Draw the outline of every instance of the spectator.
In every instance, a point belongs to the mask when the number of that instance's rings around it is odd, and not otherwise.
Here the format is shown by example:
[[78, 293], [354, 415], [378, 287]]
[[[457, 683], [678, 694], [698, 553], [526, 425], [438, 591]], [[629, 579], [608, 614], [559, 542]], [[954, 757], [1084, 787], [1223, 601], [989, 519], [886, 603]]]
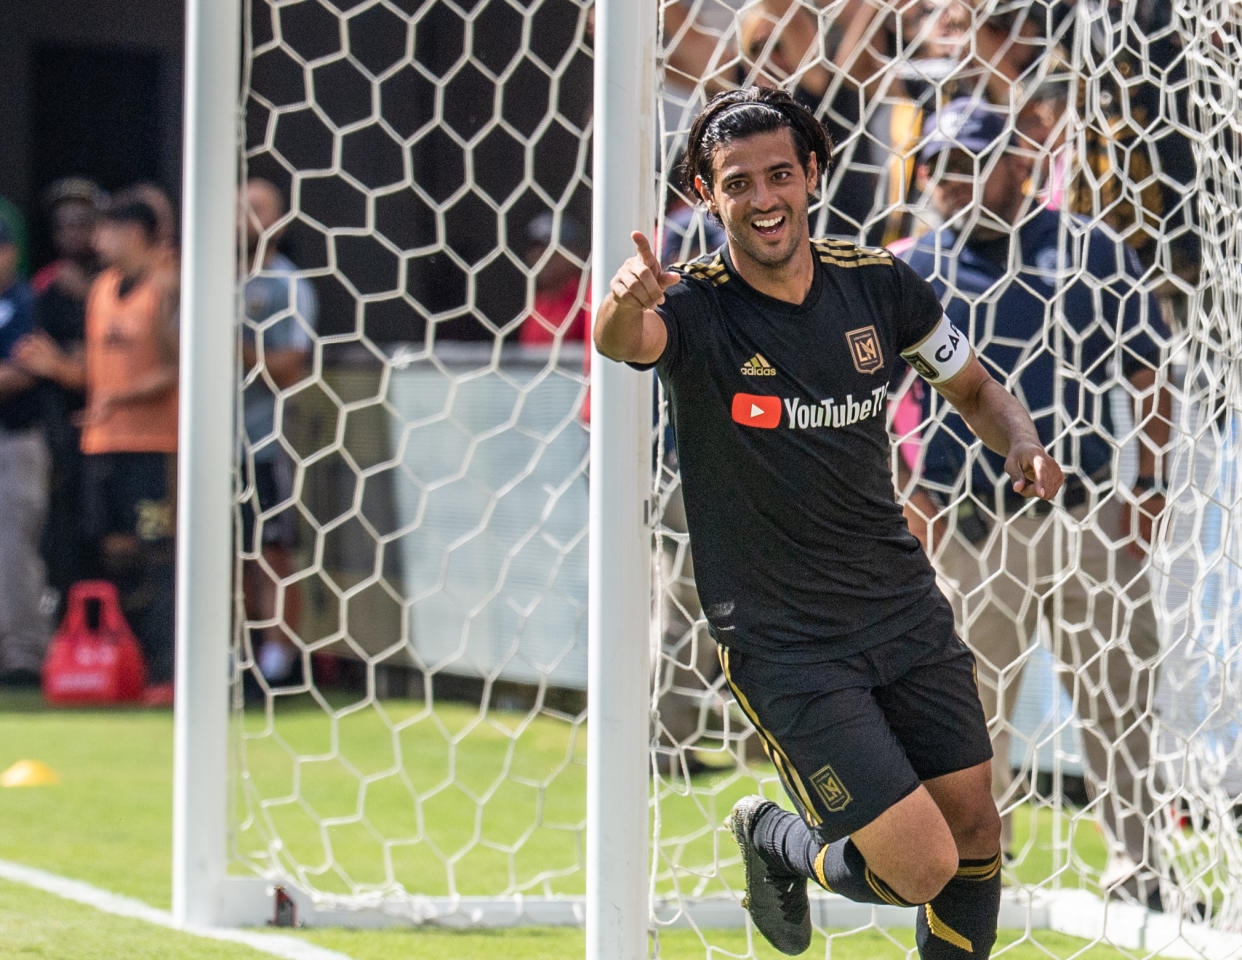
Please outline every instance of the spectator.
[[[293, 505], [293, 463], [284, 441], [287, 412], [283, 396], [306, 376], [319, 305], [312, 286], [278, 247], [285, 225], [286, 206], [281, 191], [266, 179], [252, 178], [247, 182], [242, 213], [246, 223], [245, 278], [245, 320], [242, 333], [244, 378], [241, 397], [245, 438], [243, 470], [247, 479], [242, 504], [243, 571], [246, 613], [258, 638], [255, 655], [260, 672], [270, 683], [289, 683], [303, 676], [296, 638], [299, 625], [300, 597], [296, 586], [287, 583], [292, 570], [291, 552], [296, 545], [296, 511]], [[283, 604], [277, 604], [278, 591], [283, 594]]]
[[47, 381], [44, 396], [44, 425], [51, 461], [48, 512], [43, 538], [43, 552], [47, 568], [49, 585], [56, 593], [58, 610], [63, 613], [63, 602], [69, 587], [82, 576], [82, 457], [78, 421], [84, 404], [82, 356], [84, 337], [86, 296], [99, 268], [93, 244], [94, 232], [103, 194], [93, 182], [75, 176], [54, 182], [45, 194], [45, 204], [51, 223], [56, 259], [37, 272], [31, 283], [35, 296], [35, 331], [18, 343], [15, 355], [23, 367]]
[[[953, 603], [960, 633], [978, 656], [979, 691], [994, 736], [993, 786], [1003, 813], [1024, 797], [1011, 777], [1009, 724], [1032, 638], [1048, 622], [1059, 675], [1085, 717], [1082, 725], [1087, 789], [1096, 802], [1114, 856], [1104, 881], [1110, 893], [1159, 907], [1155, 852], [1145, 833], [1155, 811], [1147, 776], [1159, 641], [1144, 561], [1163, 502], [1162, 457], [1169, 437], [1170, 396], [1158, 377], [1166, 328], [1141, 282], [1137, 258], [1113, 232], [1044, 208], [1034, 209], [1022, 188], [1031, 160], [1013, 147], [1005, 115], [975, 100], [953, 100], [938, 116], [920, 156], [942, 227], [923, 238], [907, 256], [912, 268], [932, 283], [952, 322], [970, 337], [980, 357], [1031, 411], [1042, 443], [1063, 446], [1070, 465], [1058, 513], [1010, 495], [1000, 460], [979, 446], [963, 421], [924, 396], [922, 467], [910, 502], [927, 526], [912, 525], [933, 558]], [[1110, 389], [1124, 383], [1136, 402], [1138, 477], [1124, 486], [1117, 472], [1117, 438], [1108, 401]], [[1067, 554], [1054, 551], [1053, 527], [1063, 518]]]
[[[1021, 102], [1020, 131], [1049, 154], [1049, 202], [1106, 222], [1137, 251], [1144, 266], [1158, 265], [1167, 274], [1180, 274], [1190, 283], [1195, 282], [1200, 253], [1189, 223], [1196, 172], [1190, 141], [1178, 127], [1187, 114], [1184, 52], [1169, 29], [1128, 20], [1107, 30], [1091, 30], [1090, 62], [1109, 64], [1099, 82], [1099, 96], [1087, 105], [1068, 77], [1055, 75], [1032, 87]], [[1100, 16], [1119, 17], [1118, 11], [1100, 10]]]
[[97, 214], [105, 195], [93, 181], [79, 177], [66, 177], [51, 183], [44, 195], [44, 207], [49, 218], [56, 258], [38, 271], [31, 280], [31, 287], [37, 299], [53, 291], [71, 303], [69, 311], [75, 315], [83, 311], [87, 294], [98, 268], [98, 261], [93, 245]]
[[735, 54], [729, 43], [723, 41], [715, 28], [722, 26], [722, 11], [718, 9], [705, 9], [705, 5], [682, 0], [662, 3], [663, 33], [667, 66], [666, 83], [683, 90], [695, 90], [701, 87], [704, 93], [711, 95], [733, 86], [738, 78], [731, 66]]
[[40, 553], [40, 540], [47, 503], [48, 452], [40, 426], [40, 398], [36, 378], [14, 361], [13, 350], [19, 339], [33, 328], [33, 305], [30, 287], [18, 278], [19, 251], [16, 240], [4, 219], [0, 217], [0, 554], [5, 560], [0, 582], [0, 685], [11, 687], [37, 687], [48, 635], [46, 617], [41, 607], [45, 584], [44, 566]]
[[16, 279], [24, 280], [30, 276], [29, 267], [29, 247], [26, 220], [21, 210], [7, 198], [0, 195], [0, 226], [2, 226], [9, 241], [16, 248]]
[[1061, 39], [1070, 22], [1056, 20], [1055, 11], [1048, 0], [1032, 0], [1026, 3], [1010, 5], [1000, 12], [989, 13], [976, 9], [973, 15], [973, 45], [962, 66], [951, 78], [951, 92], [955, 97], [989, 101], [999, 107], [1021, 109], [1028, 93], [1050, 77], [1065, 76], [1065, 60]]
[[179, 234], [177, 216], [175, 206], [167, 191], [157, 184], [150, 182], [143, 182], [129, 188], [136, 199], [148, 205], [156, 216], [156, 245], [168, 255], [175, 258], [179, 250]]
[[968, 48], [970, 9], [955, 0], [942, 7], [921, 3], [905, 3], [893, 10], [856, 1], [839, 10], [825, 29], [825, 17], [808, 0], [758, 0], [743, 11], [739, 21], [739, 43], [756, 83], [788, 87], [798, 101], [821, 116], [832, 134], [835, 148], [830, 190], [832, 202], [820, 230], [886, 244], [907, 233], [906, 213], [915, 151], [926, 110], [934, 109], [938, 82], [947, 80], [960, 66], [961, 53]]
[[[832, 199], [820, 228], [822, 232], [856, 238], [867, 233], [878, 179], [870, 166], [868, 139], [857, 135], [865, 127], [861, 86], [873, 80], [876, 58], [859, 55], [853, 36], [830, 49], [821, 31], [817, 8], [801, 0], [762, 0], [741, 13], [738, 32], [742, 58], [749, 64], [754, 83], [787, 89], [796, 100], [817, 115], [830, 132], [835, 150], [828, 191]], [[878, 16], [876, 11], [858, 11], [858, 18], [869, 23]]]
[[562, 215], [558, 227], [556, 215], [546, 211], [532, 218], [527, 227], [524, 260], [529, 269], [536, 271], [533, 310], [520, 327], [518, 338], [523, 345], [549, 344], [563, 340], [582, 341], [586, 335], [588, 316], [586, 302], [589, 292], [585, 258], [587, 245], [582, 229], [572, 218]]
[[153, 208], [130, 192], [115, 197], [103, 211], [95, 236], [96, 249], [105, 268], [93, 284], [87, 301], [84, 364], [86, 407], [83, 419], [84, 495], [87, 531], [101, 573], [117, 584], [124, 610], [142, 648], [148, 669], [148, 702], [157, 706], [172, 702], [173, 649], [175, 494], [177, 438], [178, 333], [177, 328], [178, 275], [159, 237], [159, 221]]

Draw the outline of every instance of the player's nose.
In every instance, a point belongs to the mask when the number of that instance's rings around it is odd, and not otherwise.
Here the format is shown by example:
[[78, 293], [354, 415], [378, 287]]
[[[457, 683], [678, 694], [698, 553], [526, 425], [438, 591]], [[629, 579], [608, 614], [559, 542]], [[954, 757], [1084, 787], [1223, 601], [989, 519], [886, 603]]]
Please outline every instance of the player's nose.
[[765, 211], [776, 205], [774, 193], [769, 185], [759, 180], [755, 185], [752, 192], [751, 202], [753, 207], [760, 211]]

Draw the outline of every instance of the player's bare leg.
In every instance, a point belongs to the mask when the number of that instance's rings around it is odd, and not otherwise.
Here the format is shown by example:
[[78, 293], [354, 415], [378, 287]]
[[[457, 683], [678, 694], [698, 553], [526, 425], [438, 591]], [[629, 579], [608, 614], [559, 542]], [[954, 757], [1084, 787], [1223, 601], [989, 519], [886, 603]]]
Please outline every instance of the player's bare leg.
[[987, 957], [995, 939], [1000, 893], [1000, 820], [990, 791], [991, 765], [987, 762], [927, 781], [923, 786], [851, 837], [870, 870], [885, 880], [900, 897], [920, 905], [916, 927], [916, 941], [923, 960]]
[[942, 813], [952, 833], [959, 857], [964, 859], [988, 857], [998, 852], [1000, 835], [1000, 818], [991, 795], [991, 774], [989, 762], [926, 781], [925, 787]]
[[852, 834], [851, 839], [865, 859], [870, 870], [884, 881], [901, 899], [914, 904], [927, 902], [939, 892], [957, 869], [958, 853], [950, 827], [927, 788], [922, 786], [886, 810], [870, 823]]

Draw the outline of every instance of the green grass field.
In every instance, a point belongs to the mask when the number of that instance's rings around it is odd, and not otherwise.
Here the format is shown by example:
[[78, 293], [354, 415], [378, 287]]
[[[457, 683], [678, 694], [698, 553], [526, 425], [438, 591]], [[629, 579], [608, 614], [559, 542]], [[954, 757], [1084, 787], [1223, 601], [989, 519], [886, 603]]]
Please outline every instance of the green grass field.
[[[249, 806], [253, 815], [241, 835], [240, 848], [257, 864], [279, 854], [269, 840], [277, 830], [284, 846], [313, 866], [331, 854], [344, 873], [309, 870], [321, 889], [397, 882], [433, 895], [447, 891], [446, 863], [463, 895], [511, 892], [581, 894], [585, 879], [576, 868], [585, 780], [583, 729], [550, 719], [492, 710], [482, 724], [474, 710], [453, 705], [429, 714], [419, 702], [390, 701], [356, 711], [337, 710], [335, 723], [303, 705], [282, 705], [271, 722], [256, 712], [244, 720], [255, 791], [287, 801]], [[59, 784], [0, 789], [0, 859], [34, 867], [166, 909], [170, 906], [171, 713], [158, 710], [46, 711], [34, 696], [0, 695], [0, 772], [19, 759], [38, 759], [58, 772]], [[120, 918], [13, 883], [0, 882], [0, 956], [102, 960], [139, 957], [254, 959], [265, 955], [247, 946], [205, 940], [135, 920]], [[377, 931], [302, 928], [291, 935], [355, 958], [571, 958], [583, 955], [584, 933], [574, 928], [460, 932], [414, 928]], [[697, 779], [683, 797], [673, 790], [661, 801], [661, 851], [684, 862], [710, 864], [723, 833], [704, 824], [719, 823], [736, 797], [753, 789], [753, 780], [725, 773]], [[1128, 954], [1047, 932], [1005, 931], [994, 954], [1014, 960], [1123, 957]], [[818, 938], [808, 955], [854, 960], [907, 956], [913, 944], [912, 930], [832, 936], [831, 948]], [[1019, 841], [1027, 850], [1022, 872], [1033, 880], [1046, 875], [1052, 863], [1050, 815], [1018, 818]], [[749, 942], [745, 930], [711, 931], [712, 956], [777, 957], [766, 944]], [[1078, 857], [1097, 868], [1104, 860], [1103, 842], [1091, 821], [1061, 822]], [[660, 934], [660, 957], [691, 959], [709, 955], [697, 933], [679, 929]], [[713, 894], [741, 881], [738, 867], [701, 879], [698, 894]], [[384, 865], [375, 834], [400, 840]]]

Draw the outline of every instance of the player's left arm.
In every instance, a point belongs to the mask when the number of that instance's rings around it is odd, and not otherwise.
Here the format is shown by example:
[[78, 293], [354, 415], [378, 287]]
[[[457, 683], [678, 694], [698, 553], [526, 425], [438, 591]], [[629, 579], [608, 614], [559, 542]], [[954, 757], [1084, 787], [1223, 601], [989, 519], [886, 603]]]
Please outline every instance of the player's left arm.
[[962, 369], [945, 381], [932, 383], [939, 393], [954, 406], [970, 428], [990, 449], [1006, 457], [1005, 470], [1013, 482], [1014, 491], [1024, 497], [1037, 497], [1048, 500], [1056, 496], [1064, 480], [1062, 469], [1043, 447], [1031, 417], [1019, 401], [991, 376], [973, 353]]
[[988, 373], [979, 360], [966, 336], [943, 314], [939, 322], [916, 343], [901, 352], [902, 358], [955, 407], [970, 428], [989, 448], [1005, 457], [1005, 470], [1013, 482], [1013, 490], [1024, 497], [1054, 498], [1063, 483], [1063, 471], [1041, 444], [1036, 428], [1024, 407]]

